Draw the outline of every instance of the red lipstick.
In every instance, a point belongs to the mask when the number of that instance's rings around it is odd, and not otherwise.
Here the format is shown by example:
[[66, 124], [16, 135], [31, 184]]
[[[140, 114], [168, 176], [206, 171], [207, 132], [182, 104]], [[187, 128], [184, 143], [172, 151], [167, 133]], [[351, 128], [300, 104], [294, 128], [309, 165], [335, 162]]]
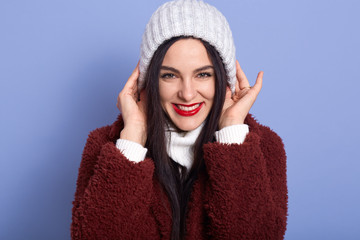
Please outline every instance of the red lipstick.
[[[172, 105], [174, 109], [179, 115], [187, 117], [192, 116], [198, 113], [201, 109], [204, 103], [205, 102], [200, 102], [202, 103], [196, 103], [189, 105], [179, 104], [175, 104], [173, 103]], [[180, 109], [180, 107], [184, 107], [187, 108], [195, 106], [196, 105], [200, 105], [194, 109], [190, 110], [182, 109]]]

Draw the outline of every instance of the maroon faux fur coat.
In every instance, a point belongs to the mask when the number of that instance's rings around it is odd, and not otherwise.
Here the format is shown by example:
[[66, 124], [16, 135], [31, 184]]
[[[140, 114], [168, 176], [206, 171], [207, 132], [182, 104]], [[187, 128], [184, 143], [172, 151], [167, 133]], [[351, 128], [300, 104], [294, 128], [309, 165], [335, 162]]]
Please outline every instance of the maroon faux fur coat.
[[[268, 128], [256, 122], [249, 114], [246, 120], [250, 130], [243, 144], [224, 145], [215, 142], [204, 145], [204, 159], [206, 166], [206, 172], [202, 172], [194, 184], [193, 190], [188, 207], [187, 222], [187, 239], [252, 239], [283, 239], [286, 230], [287, 212], [287, 200], [286, 157], [283, 144], [279, 136]], [[83, 153], [79, 171], [73, 209], [71, 232], [72, 239], [170, 239], [172, 222], [171, 217], [171, 207], [166, 194], [154, 174], [154, 164], [150, 157], [139, 163], [130, 162], [116, 147], [115, 143], [123, 126], [121, 115], [112, 125], [96, 129], [90, 133]]]

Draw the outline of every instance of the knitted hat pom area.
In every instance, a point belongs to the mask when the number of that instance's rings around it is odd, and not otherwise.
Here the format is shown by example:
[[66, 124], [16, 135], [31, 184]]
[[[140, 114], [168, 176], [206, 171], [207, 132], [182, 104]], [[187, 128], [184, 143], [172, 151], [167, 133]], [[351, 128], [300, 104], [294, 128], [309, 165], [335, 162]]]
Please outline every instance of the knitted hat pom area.
[[164, 42], [174, 37], [183, 36], [198, 38], [208, 42], [218, 51], [226, 70], [228, 84], [233, 94], [235, 92], [236, 74], [236, 62], [234, 41], [230, 27], [226, 19], [221, 12], [211, 5], [200, 0], [174, 0], [163, 4], [154, 12], [146, 26], [142, 39], [140, 50], [140, 62], [139, 64], [140, 74], [138, 82], [138, 90], [144, 89], [144, 80], [145, 74], [153, 56], [158, 47]]

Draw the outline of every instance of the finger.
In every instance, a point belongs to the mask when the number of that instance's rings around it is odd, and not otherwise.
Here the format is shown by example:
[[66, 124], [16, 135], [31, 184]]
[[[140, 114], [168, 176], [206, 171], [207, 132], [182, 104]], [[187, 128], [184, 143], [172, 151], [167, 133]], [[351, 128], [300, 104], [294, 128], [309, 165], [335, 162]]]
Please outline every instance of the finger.
[[225, 99], [231, 99], [232, 95], [232, 93], [230, 87], [227, 86], [226, 88], [226, 92]]
[[145, 112], [146, 106], [146, 91], [143, 89], [140, 93], [139, 98], [138, 105], [143, 111], [144, 112]]
[[262, 87], [262, 84], [264, 72], [262, 71], [261, 70], [258, 74], [256, 81], [256, 82], [252, 88], [251, 89], [256, 95], [256, 97], [259, 93]]
[[135, 90], [137, 90], [137, 80], [139, 76], [140, 73], [139, 68], [139, 61], [136, 67], [128, 79], [128, 80], [125, 85], [124, 88], [124, 89], [128, 90], [132, 90], [132, 92]]
[[263, 71], [260, 71], [258, 74], [256, 81], [256, 82], [253, 87], [244, 88], [240, 93], [234, 96], [233, 95], [233, 100], [236, 102], [241, 99], [246, 95], [251, 96], [250, 98], [246, 98], [249, 102], [255, 101], [262, 87]]
[[239, 81], [237, 80], [235, 84], [235, 95], [236, 95], [240, 92]]
[[118, 94], [117, 101], [116, 105], [120, 112], [122, 112], [121, 105], [121, 92]]
[[121, 103], [123, 98], [130, 95], [136, 102], [137, 96], [137, 81], [139, 74], [139, 63], [138, 61], [137, 65], [130, 76], [125, 84], [125, 85], [121, 91], [118, 95], [117, 100], [117, 104], [116, 104], [119, 110], [121, 111]]
[[235, 96], [238, 95], [239, 91], [240, 93], [239, 81], [240, 77], [239, 76], [239, 72], [238, 67], [239, 63], [237, 59], [236, 62], [236, 78], [237, 80], [235, 84]]
[[236, 61], [236, 74], [239, 84], [239, 90], [243, 90], [245, 88], [249, 88], [250, 86], [249, 82], [245, 74], [241, 68], [239, 63], [240, 62]]
[[144, 102], [146, 102], [146, 92], [144, 88], [143, 90], [141, 90], [139, 97], [139, 99], [137, 100]]

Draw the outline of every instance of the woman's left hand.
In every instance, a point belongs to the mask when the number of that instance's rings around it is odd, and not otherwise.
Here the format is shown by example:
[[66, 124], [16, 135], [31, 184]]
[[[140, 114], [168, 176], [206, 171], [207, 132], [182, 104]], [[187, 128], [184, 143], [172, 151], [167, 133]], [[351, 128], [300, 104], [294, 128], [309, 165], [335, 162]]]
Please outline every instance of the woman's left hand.
[[258, 73], [255, 85], [251, 87], [246, 77], [244, 72], [242, 70], [238, 61], [236, 61], [236, 70], [237, 84], [236, 82], [235, 92], [233, 96], [229, 87], [227, 87], [225, 100], [224, 105], [221, 116], [219, 122], [219, 129], [229, 126], [239, 124], [243, 124], [245, 119], [256, 99], [262, 87], [263, 70]]

